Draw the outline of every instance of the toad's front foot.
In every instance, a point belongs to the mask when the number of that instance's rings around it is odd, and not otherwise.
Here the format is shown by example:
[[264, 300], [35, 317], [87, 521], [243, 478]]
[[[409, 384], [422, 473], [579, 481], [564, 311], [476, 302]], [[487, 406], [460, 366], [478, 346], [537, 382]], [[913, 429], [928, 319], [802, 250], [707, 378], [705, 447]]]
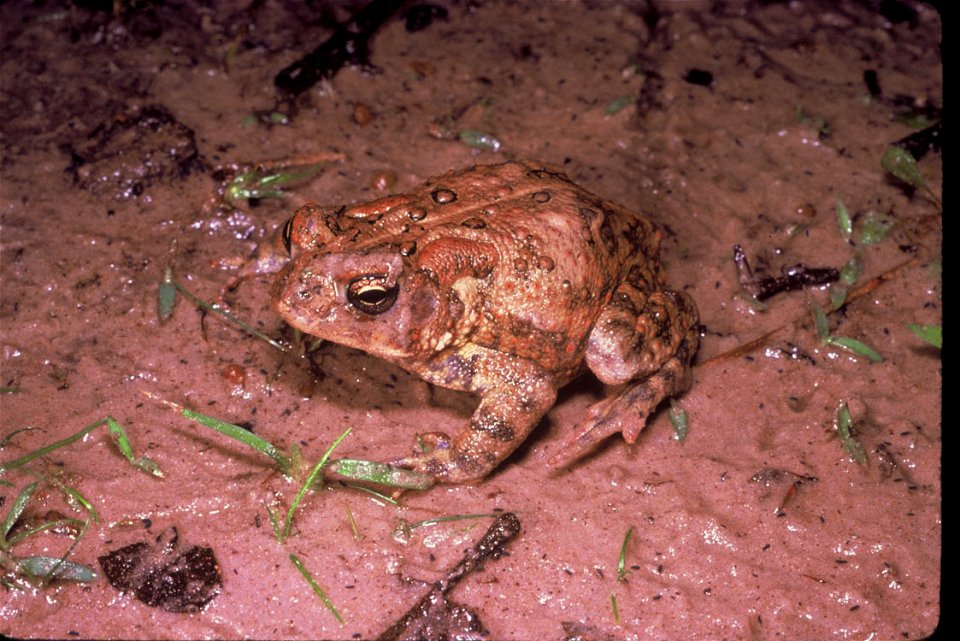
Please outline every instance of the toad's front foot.
[[446, 433], [439, 432], [431, 432], [418, 435], [418, 447], [419, 451], [410, 456], [393, 460], [388, 463], [392, 466], [406, 468], [428, 475], [440, 482], [457, 482], [468, 479], [463, 470], [457, 461], [458, 456], [453, 442]]

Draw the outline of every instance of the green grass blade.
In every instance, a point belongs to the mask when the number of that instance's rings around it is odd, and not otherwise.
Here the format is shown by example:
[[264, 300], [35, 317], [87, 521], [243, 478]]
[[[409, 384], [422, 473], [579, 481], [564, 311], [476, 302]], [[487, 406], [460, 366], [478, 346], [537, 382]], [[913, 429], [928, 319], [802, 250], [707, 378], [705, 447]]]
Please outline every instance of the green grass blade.
[[87, 512], [91, 520], [95, 523], [99, 523], [99, 516], [92, 502], [90, 501], [77, 490], [71, 486], [65, 484], [56, 479], [49, 479], [49, 482], [55, 486], [62, 492], [67, 495], [68, 500], [78, 505]]
[[430, 488], [434, 483], [434, 479], [427, 475], [414, 471], [390, 466], [386, 464], [370, 461], [351, 459], [339, 459], [331, 463], [330, 471], [346, 478], [408, 489], [423, 490]]
[[178, 281], [174, 281], [174, 285], [179, 292], [185, 296], [195, 304], [203, 309], [216, 314], [235, 324], [240, 328], [250, 334], [266, 342], [277, 349], [284, 352], [289, 351], [289, 347], [282, 344], [269, 337], [218, 306], [203, 300], [195, 295], [187, 289]]
[[348, 436], [353, 429], [348, 427], [344, 432], [340, 434], [328, 448], [309, 474], [299, 490], [293, 502], [287, 512], [282, 533], [284, 541], [288, 537], [292, 528], [292, 522], [294, 514], [306, 493], [314, 484], [319, 477], [321, 484], [323, 477], [322, 471], [332, 453], [341, 442]]
[[265, 505], [265, 508], [268, 514], [268, 517], [271, 523], [276, 540], [281, 544], [284, 542], [283, 534], [281, 530], [277, 513], [271, 509], [269, 505]]
[[627, 572], [626, 563], [626, 557], [628, 546], [634, 529], [631, 525], [626, 531], [621, 547], [618, 560], [617, 573], [617, 581], [621, 582], [625, 581]]
[[335, 606], [318, 583], [296, 555], [290, 553], [289, 558], [316, 594], [341, 625], [345, 622]]
[[83, 428], [74, 434], [56, 442], [33, 451], [15, 460], [0, 464], [0, 474], [10, 470], [16, 469], [34, 460], [60, 448], [79, 440], [98, 427], [106, 423], [106, 419], [102, 419]]
[[[40, 532], [53, 528], [66, 526], [79, 528], [83, 526], [85, 522], [79, 519], [66, 517], [45, 522], [29, 529], [20, 531], [9, 539], [7, 542], [8, 549], [13, 547], [20, 542]], [[0, 545], [1, 550], [3, 545]]]
[[215, 430], [233, 439], [250, 447], [274, 460], [285, 472], [289, 460], [276, 446], [248, 430], [236, 425], [189, 409], [177, 407], [181, 415], [204, 426]]
[[22, 432], [33, 431], [38, 428], [31, 426], [26, 426], [21, 428], [16, 429], [4, 435], [0, 440], [0, 448], [6, 447], [12, 440], [15, 435]]
[[388, 503], [395, 506], [399, 506], [399, 501], [376, 490], [359, 484], [349, 483], [345, 483], [344, 486], [348, 488], [366, 493], [381, 501]]
[[409, 537], [413, 530], [423, 527], [427, 527], [447, 522], [451, 522], [463, 520], [472, 520], [484, 518], [496, 518], [502, 515], [499, 513], [477, 513], [475, 514], [467, 514], [451, 515], [423, 520], [418, 522], [410, 523], [402, 519], [398, 525], [394, 530], [394, 538], [399, 539], [401, 536], [405, 538]]

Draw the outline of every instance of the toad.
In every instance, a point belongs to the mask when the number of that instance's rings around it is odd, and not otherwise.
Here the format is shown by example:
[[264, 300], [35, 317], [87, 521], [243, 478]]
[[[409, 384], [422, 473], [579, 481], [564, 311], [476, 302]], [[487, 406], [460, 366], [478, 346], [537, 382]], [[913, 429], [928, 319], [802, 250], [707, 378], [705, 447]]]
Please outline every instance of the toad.
[[475, 393], [481, 400], [469, 423], [449, 435], [442, 430], [420, 435], [425, 448], [391, 462], [451, 483], [477, 480], [488, 474], [522, 443], [557, 399], [557, 390], [588, 369], [606, 385], [607, 396], [595, 404], [550, 461], [553, 465], [569, 464], [618, 431], [632, 444], [660, 401], [684, 391], [690, 384], [689, 363], [698, 345], [698, 312], [687, 294], [666, 288], [658, 255], [663, 232], [649, 219], [576, 186], [560, 169], [540, 162], [522, 161], [475, 167], [434, 178], [412, 192], [345, 207], [303, 206], [279, 231], [275, 245], [284, 256], [262, 251], [257, 270], [279, 272], [270, 292], [274, 307], [288, 324], [308, 334], [359, 349], [403, 367], [435, 385]]

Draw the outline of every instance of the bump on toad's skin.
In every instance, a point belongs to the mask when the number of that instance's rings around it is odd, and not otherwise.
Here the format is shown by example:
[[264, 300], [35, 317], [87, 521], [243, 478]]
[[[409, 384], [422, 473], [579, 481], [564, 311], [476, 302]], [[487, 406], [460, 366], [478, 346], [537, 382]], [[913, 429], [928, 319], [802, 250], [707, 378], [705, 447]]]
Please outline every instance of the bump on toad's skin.
[[662, 233], [650, 220], [579, 188], [557, 168], [530, 160], [474, 168], [433, 178], [413, 192], [342, 208], [302, 207], [284, 228], [280, 240], [258, 258], [272, 272], [280, 245], [289, 257], [271, 289], [274, 307], [289, 324], [309, 334], [366, 351], [404, 367], [435, 385], [477, 393], [482, 399], [469, 424], [450, 437], [440, 432], [422, 435], [430, 450], [394, 461], [450, 483], [478, 479], [489, 473], [525, 439], [556, 399], [556, 391], [588, 367], [609, 387], [610, 395], [589, 409], [588, 416], [550, 462], [569, 463], [618, 430], [632, 443], [659, 402], [689, 387], [689, 363], [698, 344], [696, 307], [686, 294], [665, 289], [658, 256]]

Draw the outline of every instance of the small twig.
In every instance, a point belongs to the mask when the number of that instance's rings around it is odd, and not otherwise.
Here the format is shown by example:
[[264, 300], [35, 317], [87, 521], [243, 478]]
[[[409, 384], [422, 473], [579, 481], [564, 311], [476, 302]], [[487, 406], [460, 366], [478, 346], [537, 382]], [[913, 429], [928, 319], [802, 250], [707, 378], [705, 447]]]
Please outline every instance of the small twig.
[[839, 271], [834, 268], [811, 268], [802, 266], [790, 268], [782, 276], [772, 277], [755, 278], [740, 244], [734, 244], [734, 258], [741, 287], [755, 299], [762, 302], [781, 292], [786, 291], [798, 290], [808, 286], [822, 285], [834, 282], [839, 279]]

